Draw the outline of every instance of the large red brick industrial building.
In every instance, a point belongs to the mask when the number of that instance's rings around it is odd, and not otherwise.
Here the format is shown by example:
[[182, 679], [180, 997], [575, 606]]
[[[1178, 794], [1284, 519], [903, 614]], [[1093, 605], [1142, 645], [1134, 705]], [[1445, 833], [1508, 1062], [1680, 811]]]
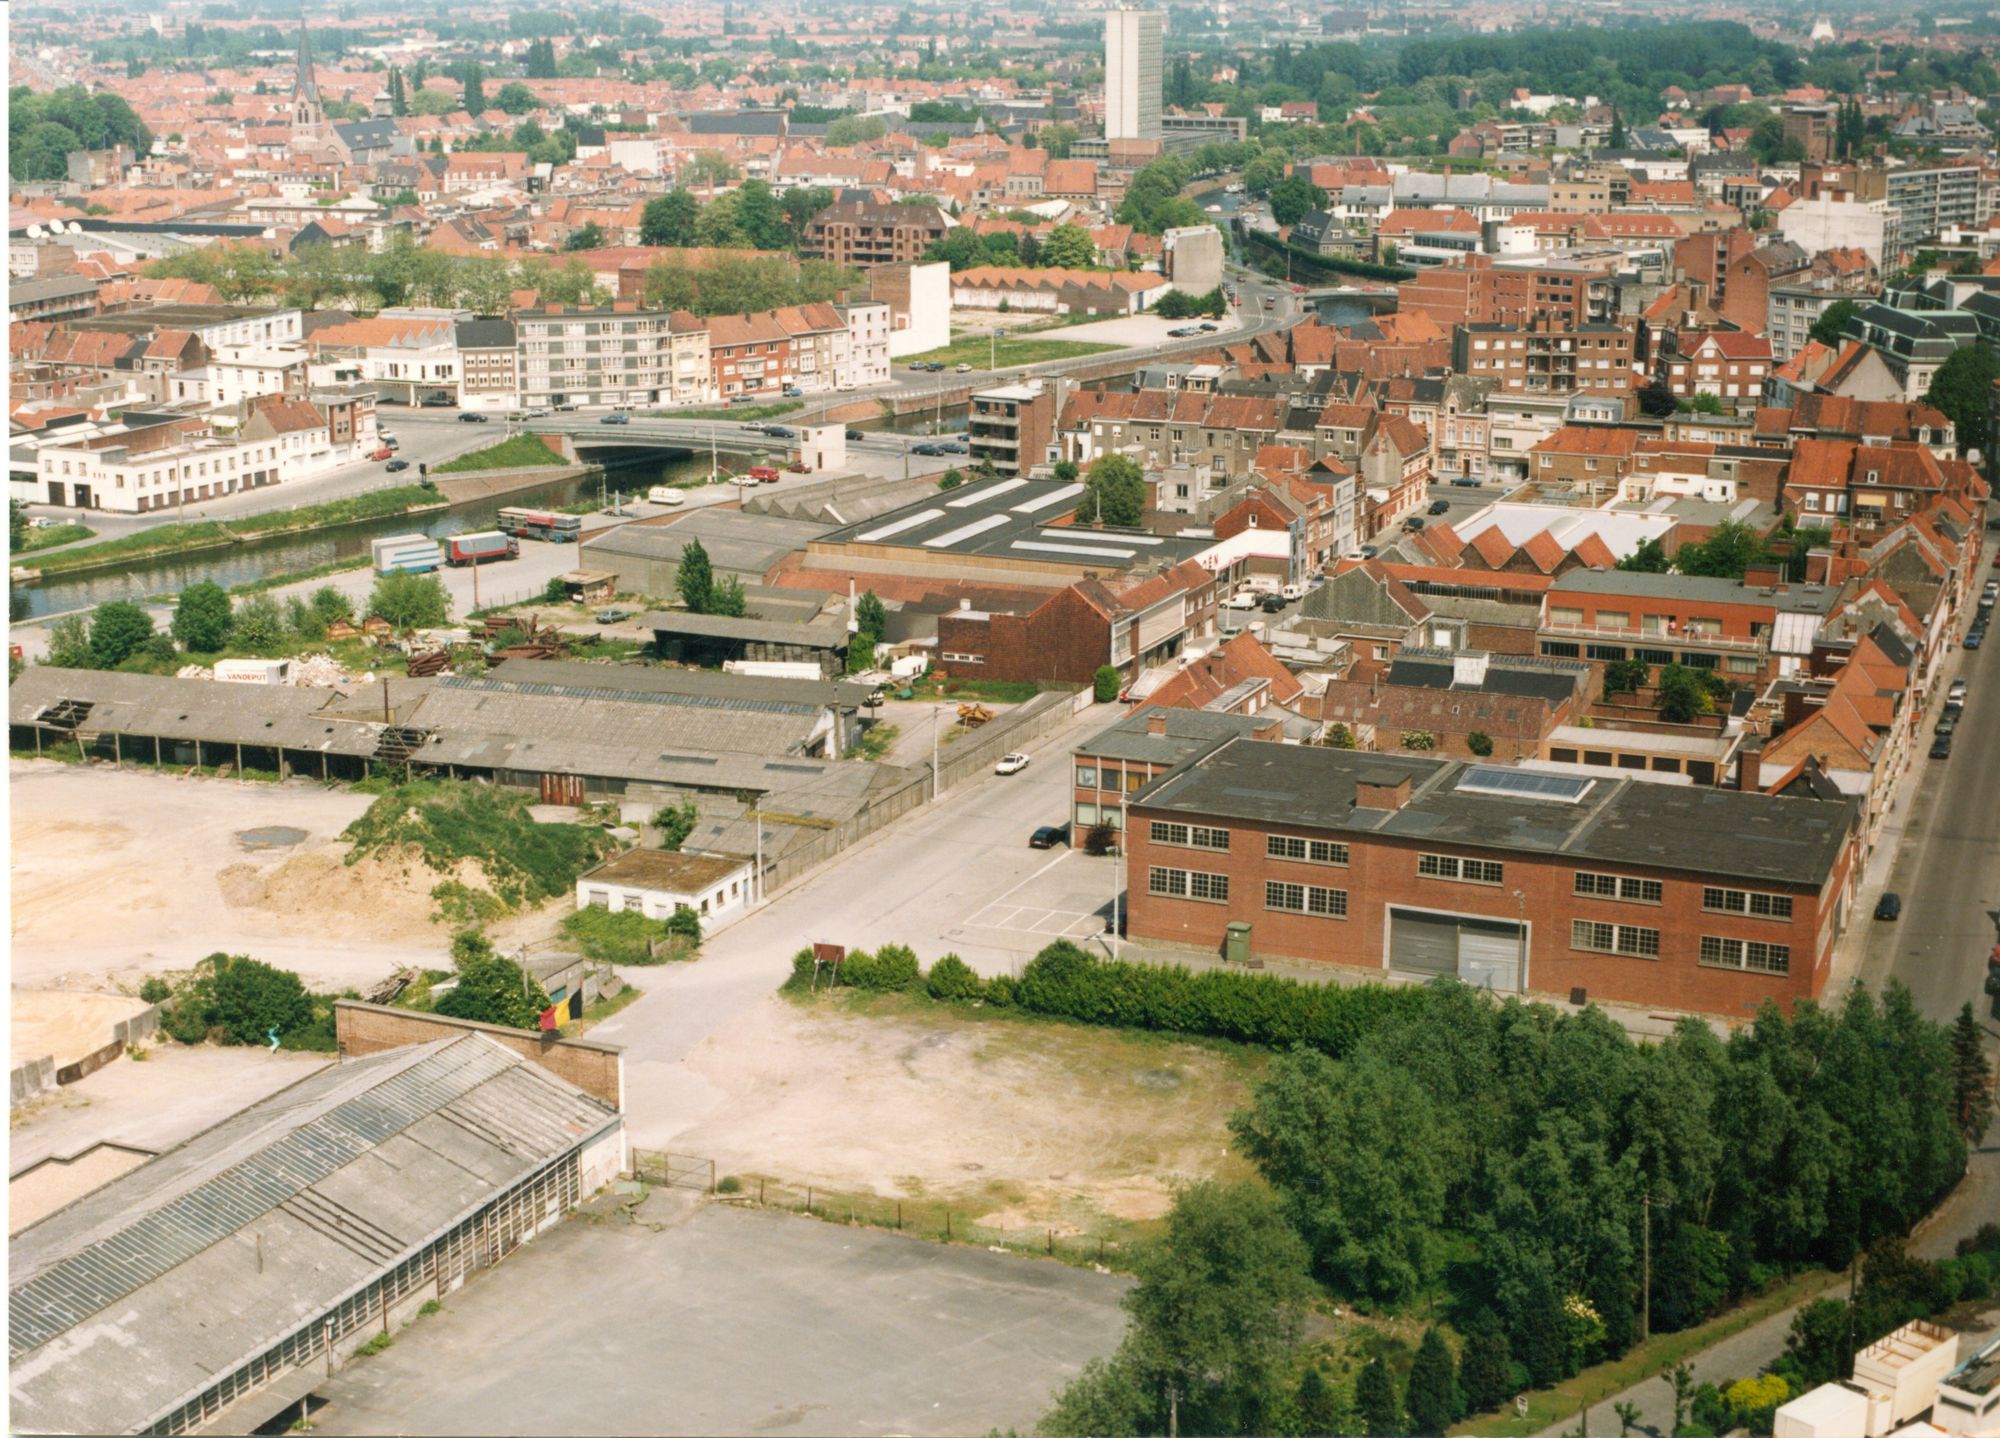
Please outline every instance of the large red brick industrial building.
[[1821, 995], [1852, 887], [1858, 809], [1850, 798], [1783, 797], [1702, 787], [1519, 770], [1464, 762], [1268, 743], [1226, 738], [1124, 799], [1130, 936], [1223, 950], [1233, 924], [1246, 925], [1249, 953], [1345, 964], [1414, 979], [1451, 976], [1503, 992], [1553, 993], [1746, 1017], [1766, 998], [1785, 1004]]

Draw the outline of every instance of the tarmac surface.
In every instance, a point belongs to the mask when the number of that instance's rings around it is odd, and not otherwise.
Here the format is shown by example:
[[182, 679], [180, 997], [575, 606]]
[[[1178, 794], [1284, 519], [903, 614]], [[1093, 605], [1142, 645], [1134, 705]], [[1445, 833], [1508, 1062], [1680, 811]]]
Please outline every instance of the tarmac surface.
[[312, 1414], [324, 1434], [683, 1434], [808, 1433], [942, 1435], [1031, 1430], [1058, 1390], [1091, 1358], [1108, 1354], [1122, 1336], [1125, 1278], [791, 1215], [735, 1210], [681, 1192], [653, 1191], [628, 1218], [603, 1202], [547, 1233], [444, 1300], [444, 1312], [417, 1320], [377, 1357], [352, 1360], [316, 1391], [329, 1405]]

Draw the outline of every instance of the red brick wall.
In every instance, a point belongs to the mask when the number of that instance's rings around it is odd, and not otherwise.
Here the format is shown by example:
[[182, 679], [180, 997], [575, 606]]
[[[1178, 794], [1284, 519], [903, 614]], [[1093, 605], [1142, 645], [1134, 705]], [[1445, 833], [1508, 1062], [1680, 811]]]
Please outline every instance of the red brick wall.
[[[939, 667], [947, 676], [1015, 681], [1041, 680], [1088, 684], [1093, 679], [1096, 669], [1110, 660], [1110, 623], [1072, 590], [1065, 589], [1025, 615], [992, 614], [984, 620], [964, 619], [950, 612], [939, 617]], [[979, 663], [955, 662], [944, 656], [957, 653], [976, 654], [984, 659]]]
[[335, 1006], [337, 1048], [342, 1057], [355, 1057], [474, 1032], [486, 1035], [605, 1104], [622, 1111], [622, 1048], [580, 1039], [569, 1039], [415, 1011], [353, 1001], [338, 1001]]
[[[1220, 952], [1228, 921], [1250, 922], [1253, 952], [1385, 971], [1390, 905], [1528, 922], [1528, 987], [1535, 992], [1564, 995], [1577, 986], [1596, 999], [1746, 1018], [1767, 997], [1786, 1004], [1822, 993], [1832, 945], [1819, 946], [1821, 903], [1816, 894], [1769, 885], [1717, 881], [1736, 888], [1793, 894], [1795, 916], [1788, 922], [1702, 912], [1702, 882], [1674, 873], [1522, 853], [1483, 853], [1378, 836], [1230, 822], [1231, 847], [1225, 854], [1152, 843], [1147, 812], [1135, 809], [1129, 816], [1127, 902], [1131, 937], [1189, 944]], [[1790, 973], [1785, 977], [1704, 967], [1696, 961], [1703, 934], [1790, 944]], [[1659, 959], [1613, 956], [1570, 949], [1572, 918], [1660, 929]], [[1263, 905], [1267, 877], [1342, 889], [1348, 892], [1348, 918], [1326, 918], [1271, 911]], [[1652, 905], [1573, 896], [1573, 876], [1579, 868], [1662, 880], [1664, 902]], [[1155, 896], [1148, 892], [1148, 871], [1154, 865], [1229, 875], [1228, 903]], [[1505, 862], [1504, 882], [1497, 887], [1425, 877], [1416, 873], [1418, 852], [1456, 853]], [[1266, 833], [1338, 838], [1349, 845], [1349, 865], [1333, 866], [1266, 859]], [[1845, 887], [1846, 855], [1827, 889], [1830, 907]]]

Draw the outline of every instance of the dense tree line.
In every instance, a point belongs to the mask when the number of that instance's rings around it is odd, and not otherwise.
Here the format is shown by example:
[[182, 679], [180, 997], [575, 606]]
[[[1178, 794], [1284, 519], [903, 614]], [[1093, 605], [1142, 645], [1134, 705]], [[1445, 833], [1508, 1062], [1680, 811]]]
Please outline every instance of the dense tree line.
[[[1992, 1110], [1963, 1102], [1988, 1081], [1984, 1064], [1964, 1064], [1948, 1029], [1922, 1017], [1897, 985], [1878, 1000], [1858, 989], [1835, 1009], [1804, 1002], [1788, 1019], [1772, 1004], [1725, 1042], [1703, 1021], [1686, 1019], [1667, 1040], [1640, 1045], [1595, 1009], [1571, 1015], [1442, 983], [1419, 1006], [1384, 1008], [1343, 1057], [1303, 1046], [1280, 1056], [1231, 1125], [1238, 1145], [1272, 1187], [1284, 1224], [1274, 1225], [1258, 1192], [1199, 1186], [1182, 1198], [1128, 1305], [1134, 1324], [1117, 1356], [1087, 1369], [1044, 1425], [1050, 1434], [1161, 1432], [1173, 1404], [1189, 1432], [1425, 1432], [1626, 1351], [1638, 1338], [1643, 1307], [1655, 1333], [1691, 1326], [1791, 1267], [1844, 1265], [1865, 1247], [1884, 1284], [1901, 1236], [1957, 1179]], [[1282, 1338], [1295, 1330], [1301, 1267], [1331, 1296], [1371, 1309], [1431, 1308], [1459, 1333], [1457, 1359], [1439, 1331], [1428, 1332], [1402, 1386], [1379, 1357], [1336, 1392]], [[1041, 975], [1031, 963], [1020, 984], [1091, 983], [1091, 971], [1062, 961]], [[1214, 1360], [1188, 1366], [1178, 1355], [1194, 1339]], [[1246, 1332], [1277, 1337], [1238, 1349]], [[1650, 1241], [1650, 1290], [1641, 1289]]]
[[781, 307], [834, 300], [843, 291], [856, 291], [862, 282], [859, 273], [819, 259], [795, 263], [781, 255], [724, 258], [697, 269], [688, 266], [669, 255], [653, 261], [645, 273], [641, 300], [651, 309], [686, 310], [703, 317], [724, 314], [741, 314]]
[[36, 94], [23, 85], [9, 91], [8, 140], [10, 177], [18, 181], [63, 180], [67, 174], [67, 156], [71, 151], [104, 149], [121, 143], [130, 146], [139, 157], [149, 153], [154, 139], [151, 133], [124, 99], [107, 91], [91, 92], [75, 86], [48, 94]]

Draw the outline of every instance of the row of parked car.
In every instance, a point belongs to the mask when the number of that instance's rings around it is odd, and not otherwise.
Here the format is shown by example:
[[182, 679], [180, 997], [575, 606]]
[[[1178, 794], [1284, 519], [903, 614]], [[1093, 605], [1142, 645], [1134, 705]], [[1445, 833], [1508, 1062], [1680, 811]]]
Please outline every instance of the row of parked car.
[[1214, 333], [1220, 328], [1217, 324], [1205, 321], [1196, 325], [1183, 326], [1171, 329], [1167, 332], [1170, 337], [1178, 338], [1195, 336], [1206, 333]]
[[[1929, 753], [1932, 759], [1949, 759], [1953, 738], [1961, 718], [1968, 690], [1968, 681], [1961, 677], [1953, 681], [1933, 731], [1933, 741]], [[1996, 602], [2000, 602], [2000, 580], [1988, 580], [1984, 587], [1971, 625], [1962, 642], [1962, 647], [1970, 651], [1980, 648]]]

